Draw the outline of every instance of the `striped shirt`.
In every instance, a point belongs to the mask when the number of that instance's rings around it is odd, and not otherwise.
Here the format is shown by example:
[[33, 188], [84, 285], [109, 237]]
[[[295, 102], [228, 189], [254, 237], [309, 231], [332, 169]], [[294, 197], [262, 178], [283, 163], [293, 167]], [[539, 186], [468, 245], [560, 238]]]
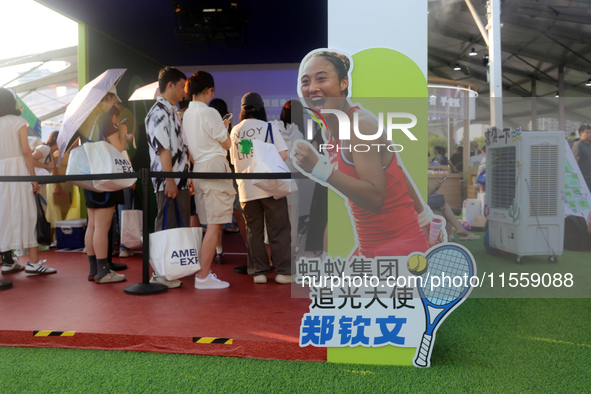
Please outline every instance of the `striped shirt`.
[[[145, 119], [145, 123], [146, 131], [150, 148], [151, 171], [156, 172], [163, 171], [160, 156], [158, 149], [162, 148], [170, 151], [172, 159], [172, 172], [189, 172], [189, 164], [188, 149], [182, 129], [182, 123], [176, 109], [169, 101], [159, 96], [156, 102], [150, 110]], [[165, 185], [165, 178], [152, 178], [152, 180], [155, 192], [164, 191]], [[176, 178], [175, 180], [179, 189], [188, 189], [188, 184], [187, 179]]]

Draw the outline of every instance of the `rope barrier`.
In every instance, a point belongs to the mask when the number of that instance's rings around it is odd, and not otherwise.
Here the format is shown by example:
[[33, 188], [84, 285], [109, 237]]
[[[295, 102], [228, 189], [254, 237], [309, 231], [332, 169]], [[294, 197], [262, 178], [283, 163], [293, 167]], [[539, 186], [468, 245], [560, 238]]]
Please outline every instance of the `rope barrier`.
[[147, 234], [143, 238], [142, 282], [127, 287], [123, 290], [126, 294], [137, 295], [148, 295], [161, 293], [167, 291], [167, 287], [161, 284], [153, 283], [149, 283], [149, 271], [150, 267], [149, 258], [149, 190], [151, 186], [151, 178], [229, 179], [302, 179], [306, 177], [302, 174], [298, 173], [225, 173], [195, 172], [152, 172], [147, 168], [141, 168], [138, 172], [111, 174], [58, 175], [46, 176], [0, 176], [0, 182], [32, 182], [36, 181], [40, 184], [59, 183], [70, 181], [103, 180], [108, 179], [127, 179], [136, 178], [142, 181], [143, 195], [143, 234]]
[[[306, 177], [303, 174], [297, 173], [232, 173], [198, 172], [153, 172], [149, 171], [149, 178], [155, 178], [208, 179], [302, 179]], [[70, 181], [99, 180], [114, 179], [128, 179], [135, 178], [139, 179], [141, 177], [139, 172], [134, 172], [130, 173], [106, 174], [63, 175], [41, 176], [0, 176], [0, 182], [31, 182], [35, 181], [40, 184], [59, 183]]]

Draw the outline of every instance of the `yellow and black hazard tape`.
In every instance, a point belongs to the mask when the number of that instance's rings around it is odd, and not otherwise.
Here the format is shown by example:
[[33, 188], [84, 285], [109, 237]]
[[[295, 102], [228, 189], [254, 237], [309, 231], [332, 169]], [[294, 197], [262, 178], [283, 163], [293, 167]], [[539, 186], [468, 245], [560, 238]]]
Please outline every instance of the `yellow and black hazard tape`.
[[65, 337], [70, 337], [75, 335], [75, 331], [60, 331], [44, 330], [40, 330], [38, 331], [34, 331], [34, 336], [39, 337], [47, 337], [52, 336], [52, 337], [56, 336]]
[[193, 342], [195, 343], [210, 344], [233, 344], [233, 339], [225, 338], [204, 337], [193, 337]]

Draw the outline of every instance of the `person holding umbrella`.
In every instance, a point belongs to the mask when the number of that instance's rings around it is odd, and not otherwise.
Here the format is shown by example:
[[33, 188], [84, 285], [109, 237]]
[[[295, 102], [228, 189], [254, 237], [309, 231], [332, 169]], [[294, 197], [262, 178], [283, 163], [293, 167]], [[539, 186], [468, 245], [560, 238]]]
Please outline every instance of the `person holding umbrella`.
[[[108, 69], [83, 87], [67, 107], [57, 140], [59, 154], [58, 167], [63, 165], [62, 158], [79, 142], [95, 141], [103, 139], [115, 146], [118, 150], [122, 151], [124, 146], [124, 136], [128, 129], [123, 125], [117, 126], [119, 113], [113, 107], [116, 101], [121, 101], [116, 94], [116, 86], [126, 69]], [[107, 283], [124, 281], [126, 276], [112, 273], [112, 267], [109, 263], [108, 248], [108, 236], [115, 205], [124, 200], [122, 192], [108, 193], [92, 193], [85, 191], [85, 200], [88, 211], [88, 224], [85, 242], [90, 268], [87, 280], [99, 283]]]
[[[84, 189], [85, 202], [88, 213], [88, 225], [85, 237], [85, 244], [90, 267], [88, 280], [93, 280], [98, 284], [126, 281], [125, 275], [116, 273], [109, 266], [109, 231], [115, 207], [123, 202], [123, 191], [107, 192], [95, 192]], [[127, 132], [126, 126], [119, 124], [120, 111], [114, 104], [117, 99], [116, 93], [108, 92], [98, 106], [109, 111], [98, 116], [97, 121], [100, 132], [100, 139], [107, 141], [121, 152], [125, 149], [125, 136]]]
[[[62, 122], [57, 141], [59, 154], [58, 167], [60, 167], [62, 158], [72, 147], [79, 137], [84, 141], [90, 138], [97, 125], [97, 120], [101, 114], [105, 114], [118, 99], [116, 95], [116, 86], [126, 69], [109, 69], [85, 85], [76, 95], [67, 108]], [[106, 93], [112, 93], [111, 103], [105, 103]]]
[[[56, 273], [55, 269], [47, 267], [43, 261], [39, 261], [36, 234], [37, 211], [34, 195], [39, 189], [38, 182], [32, 182], [32, 188], [29, 182], [5, 182], [0, 186], [0, 198], [4, 205], [0, 212], [0, 218], [5, 230], [0, 233], [0, 250], [2, 258], [2, 273], [7, 274], [24, 270], [28, 273], [45, 275]], [[0, 87], [0, 175], [9, 176], [35, 176], [32, 153], [27, 140], [27, 123], [20, 115], [20, 111], [16, 107], [16, 100], [12, 93], [6, 89]], [[12, 249], [29, 248], [29, 261], [24, 268], [18, 262], [13, 260]], [[0, 281], [0, 288], [10, 288], [11, 281]]]

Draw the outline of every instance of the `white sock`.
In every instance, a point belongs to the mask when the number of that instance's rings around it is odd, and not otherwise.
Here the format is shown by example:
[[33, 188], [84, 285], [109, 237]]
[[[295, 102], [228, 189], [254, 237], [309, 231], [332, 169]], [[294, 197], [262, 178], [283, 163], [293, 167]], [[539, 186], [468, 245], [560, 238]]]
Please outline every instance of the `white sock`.
[[223, 252], [223, 247], [221, 246], [216, 246], [216, 254], [222, 254]]
[[[202, 279], [198, 277], [198, 276], [200, 272], [198, 272], [195, 276], [195, 280], [200, 281], [202, 282], [207, 280], [209, 276], [209, 275], [205, 278]], [[211, 274], [211, 271], [210, 272]]]

